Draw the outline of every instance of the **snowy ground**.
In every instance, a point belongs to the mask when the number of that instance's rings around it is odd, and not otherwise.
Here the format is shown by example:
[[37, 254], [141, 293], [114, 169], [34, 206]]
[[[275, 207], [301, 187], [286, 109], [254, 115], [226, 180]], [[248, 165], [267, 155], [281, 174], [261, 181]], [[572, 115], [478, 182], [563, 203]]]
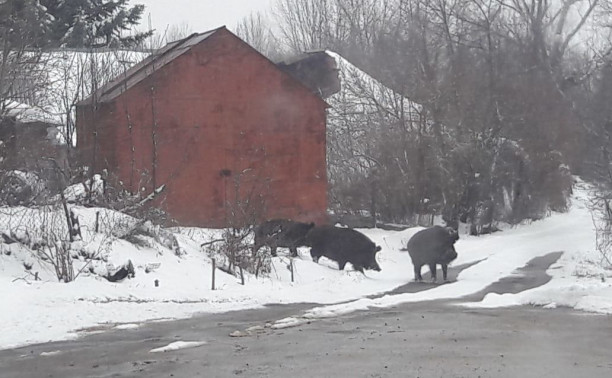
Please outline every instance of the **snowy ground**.
[[[199, 245], [211, 237], [212, 230], [178, 229], [175, 235], [184, 254], [180, 257], [157, 243], [150, 247], [137, 247], [127, 241], [104, 237], [91, 232], [94, 216], [90, 209], [78, 209], [84, 231], [83, 250], [107, 255], [109, 263], [119, 265], [130, 259], [136, 268], [136, 277], [114, 284], [85, 270], [73, 283], [57, 283], [51, 268], [31, 257], [30, 252], [17, 244], [0, 244], [0, 322], [4, 330], [0, 336], [0, 348], [76, 337], [82, 332], [94, 332], [111, 327], [129, 329], [141, 322], [186, 317], [199, 313], [221, 312], [258, 307], [270, 303], [314, 302], [322, 305], [304, 314], [308, 319], [333, 316], [360, 309], [392, 306], [398, 303], [443, 298], [454, 298], [477, 292], [502, 277], [510, 275], [535, 257], [558, 251], [565, 253], [547, 272], [554, 277], [547, 285], [512, 295], [488, 294], [482, 302], [462, 304], [468, 306], [495, 307], [529, 304], [551, 307], [567, 306], [586, 311], [612, 314], [612, 271], [601, 268], [599, 255], [595, 250], [595, 235], [591, 215], [586, 206], [589, 194], [586, 184], [580, 183], [576, 187], [571, 210], [564, 214], [553, 214], [547, 219], [482, 237], [462, 235], [456, 246], [459, 256], [454, 265], [481, 261], [460, 273], [456, 282], [417, 293], [388, 295], [375, 299], [364, 298], [369, 295], [383, 293], [413, 280], [412, 267], [408, 253], [399, 251], [419, 228], [402, 231], [361, 230], [383, 248], [378, 257], [382, 272], [367, 271], [365, 276], [355, 271], [338, 271], [334, 263], [322, 259], [320, 264], [313, 264], [306, 249], [300, 250], [301, 258], [294, 260], [295, 282], [291, 282], [287, 256], [275, 258], [271, 275], [262, 279], [247, 275], [244, 287], [239, 279], [219, 271], [216, 275], [216, 290], [211, 291], [211, 261]], [[16, 216], [0, 210], [0, 232], [17, 224]], [[113, 225], [128, 221], [120, 216], [105, 214], [104, 219], [113, 219]], [[23, 209], [19, 219], [36, 218]], [[38, 272], [43, 281], [34, 281], [30, 272]], [[294, 324], [293, 319], [277, 323], [278, 327]], [[33, 266], [28, 273], [24, 268], [24, 261]], [[146, 266], [158, 268], [145, 274]]]

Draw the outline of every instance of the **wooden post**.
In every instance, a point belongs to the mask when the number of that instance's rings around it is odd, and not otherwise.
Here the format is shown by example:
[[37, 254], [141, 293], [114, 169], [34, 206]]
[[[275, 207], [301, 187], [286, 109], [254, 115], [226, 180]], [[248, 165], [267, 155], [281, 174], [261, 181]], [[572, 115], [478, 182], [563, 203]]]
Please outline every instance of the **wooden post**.
[[241, 279], [241, 283], [244, 287], [245, 284], [243, 270], [242, 266], [239, 266], [239, 270]]
[[95, 232], [98, 233], [99, 231], [99, 218], [100, 212], [98, 211], [97, 210], [96, 215]]
[[216, 263], [214, 257], [212, 260], [212, 289], [214, 292], [215, 288], [215, 275]]
[[289, 266], [291, 274], [291, 281], [293, 284], [294, 280], [294, 273], [293, 258], [290, 259], [290, 264]]
[[60, 191], [60, 196], [65, 215], [69, 234], [70, 242], [73, 242], [74, 240], [73, 228], [72, 219], [70, 216], [70, 212], [68, 208], [66, 198], [65, 198], [63, 190]]
[[257, 280], [259, 271], [261, 264], [261, 257], [259, 257], [258, 256], [257, 261], [255, 272], [255, 277]]

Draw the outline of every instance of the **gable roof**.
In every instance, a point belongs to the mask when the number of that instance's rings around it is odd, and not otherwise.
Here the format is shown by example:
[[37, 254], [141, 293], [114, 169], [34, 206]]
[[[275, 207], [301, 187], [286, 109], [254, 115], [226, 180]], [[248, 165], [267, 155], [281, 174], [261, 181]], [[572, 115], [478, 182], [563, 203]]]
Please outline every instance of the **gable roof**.
[[162, 67], [166, 65], [186, 52], [196, 45], [222, 29], [226, 28], [224, 26], [202, 33], [195, 33], [183, 39], [169, 43], [156, 51], [143, 60], [127, 70], [125, 72], [96, 90], [96, 92], [76, 105], [84, 105], [91, 104], [94, 100], [99, 103], [110, 102], [126, 91], [131, 88]]
[[338, 63], [334, 57], [328, 54], [326, 50], [317, 50], [315, 51], [309, 51], [277, 63], [278, 67], [306, 85], [312, 91], [325, 100], [342, 89], [339, 75]]
[[189, 50], [194, 46], [205, 40], [221, 30], [226, 30], [246, 46], [254, 51], [260, 56], [285, 75], [289, 77], [310, 93], [327, 107], [330, 107], [323, 99], [314, 93], [302, 82], [286, 72], [280, 69], [277, 65], [256, 49], [251, 46], [233, 33], [229, 32], [225, 26], [220, 27], [203, 33], [195, 33], [183, 39], [169, 43], [130, 68], [117, 77], [96, 90], [92, 95], [77, 103], [77, 106], [89, 105], [94, 102], [99, 103], [111, 102], [129, 89], [133, 87], [162, 67], [168, 64]]

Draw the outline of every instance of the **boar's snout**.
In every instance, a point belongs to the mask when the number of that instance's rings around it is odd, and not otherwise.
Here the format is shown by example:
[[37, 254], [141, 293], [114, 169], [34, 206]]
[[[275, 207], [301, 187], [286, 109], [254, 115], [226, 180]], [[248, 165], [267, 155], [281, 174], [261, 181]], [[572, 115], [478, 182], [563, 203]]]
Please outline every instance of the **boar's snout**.
[[371, 269], [375, 270], [376, 271], [381, 271], [381, 269], [379, 265], [376, 260], [376, 254], [381, 251], [382, 247], [377, 245], [375, 248], [374, 256], [373, 259], [373, 263]]

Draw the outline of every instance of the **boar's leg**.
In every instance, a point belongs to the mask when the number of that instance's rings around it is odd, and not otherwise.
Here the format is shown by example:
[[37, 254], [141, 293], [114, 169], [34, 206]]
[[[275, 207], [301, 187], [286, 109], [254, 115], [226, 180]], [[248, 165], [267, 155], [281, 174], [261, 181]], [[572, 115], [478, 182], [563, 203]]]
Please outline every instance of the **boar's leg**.
[[277, 247], [276, 245], [272, 245], [270, 246], [271, 250], [271, 254], [273, 257], [277, 257]]
[[255, 258], [259, 250], [262, 246], [261, 244], [258, 244], [256, 242], [252, 248], [252, 256]]
[[313, 262], [318, 263], [320, 256], [322, 255], [318, 249], [314, 247], [312, 247], [310, 251], [310, 252]]
[[443, 279], [445, 282], [448, 281], [447, 276], [447, 271], [448, 265], [443, 263], [441, 265], [443, 275]]
[[414, 264], [414, 277], [415, 281], [422, 281], [421, 270], [422, 265], [418, 264]]
[[345, 266], [347, 262], [348, 261], [339, 260], [341, 261], [338, 261], [339, 270], [344, 270]]
[[293, 247], [290, 247], [291, 256], [294, 257], [298, 257], [297, 247], [295, 246], [291, 246]]
[[252, 249], [252, 253], [254, 258], [255, 257], [259, 251], [266, 243], [263, 239], [264, 239], [262, 236], [258, 235], [258, 234], [256, 230], [254, 237], [254, 243]]
[[431, 276], [431, 280], [432, 282], [436, 282], [437, 280], [436, 268], [436, 264], [435, 263], [431, 264], [432, 263], [428, 264], [430, 269]]

